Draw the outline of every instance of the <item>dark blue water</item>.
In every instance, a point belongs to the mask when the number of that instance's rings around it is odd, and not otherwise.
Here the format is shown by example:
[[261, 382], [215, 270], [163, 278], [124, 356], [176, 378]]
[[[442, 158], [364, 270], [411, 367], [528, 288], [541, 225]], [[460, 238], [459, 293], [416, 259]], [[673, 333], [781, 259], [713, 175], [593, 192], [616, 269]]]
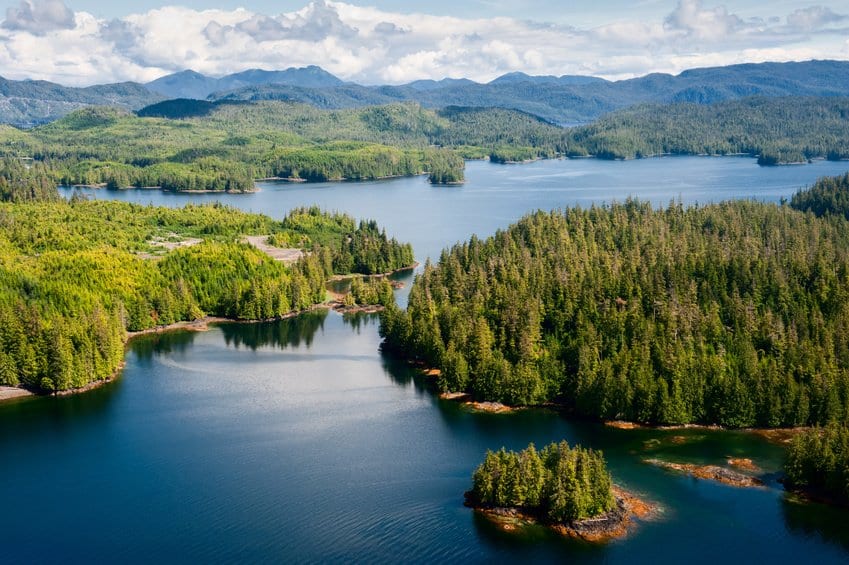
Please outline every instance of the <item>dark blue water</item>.
[[[0, 406], [0, 562], [478, 562], [522, 560], [625, 563], [806, 562], [832, 563], [849, 561], [849, 511], [789, 502], [774, 481], [765, 489], [742, 490], [674, 475], [643, 463], [646, 458], [723, 464], [728, 456], [751, 456], [769, 478], [781, 468], [781, 448], [742, 432], [619, 430], [568, 420], [553, 412], [529, 411], [505, 415], [473, 414], [450, 402], [438, 400], [409, 368], [379, 354], [376, 319], [321, 313], [270, 324], [219, 325], [204, 333], [181, 332], [141, 338], [130, 344], [123, 378], [98, 390], [70, 398], [29, 399]], [[421, 259], [472, 233], [487, 235], [530, 210], [638, 196], [663, 204], [672, 199], [703, 202], [736, 196], [775, 200], [825, 174], [843, 173], [849, 165], [830, 163], [765, 170], [744, 159], [677, 158], [627, 162], [555, 161], [513, 167], [471, 163], [464, 187], [435, 188], [416, 178], [377, 183], [318, 185], [265, 185], [259, 194], [215, 197], [238, 206], [282, 217], [291, 206], [314, 204], [378, 219], [390, 232], [413, 243]], [[462, 505], [462, 495], [486, 449], [521, 448], [532, 440], [539, 445], [563, 439], [603, 449], [616, 481], [658, 503], [663, 511], [623, 540], [599, 546], [559, 538], [541, 528], [506, 534]], [[146, 192], [100, 192], [96, 195], [175, 205], [214, 198]]]

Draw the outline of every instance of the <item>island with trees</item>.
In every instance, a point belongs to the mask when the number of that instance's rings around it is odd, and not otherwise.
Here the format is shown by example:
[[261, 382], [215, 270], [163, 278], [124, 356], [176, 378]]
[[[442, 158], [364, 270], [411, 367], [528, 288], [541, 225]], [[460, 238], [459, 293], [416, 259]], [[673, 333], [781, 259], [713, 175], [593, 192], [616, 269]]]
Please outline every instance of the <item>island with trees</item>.
[[538, 451], [533, 444], [517, 453], [503, 448], [496, 452], [489, 451], [473, 476], [473, 488], [466, 493], [466, 504], [483, 512], [497, 521], [518, 520], [543, 523], [566, 535], [594, 541], [606, 540], [624, 535], [634, 513], [644, 516], [647, 507], [644, 503], [636, 504], [637, 499], [614, 487], [602, 453], [579, 446], [571, 447], [567, 442], [553, 443]]

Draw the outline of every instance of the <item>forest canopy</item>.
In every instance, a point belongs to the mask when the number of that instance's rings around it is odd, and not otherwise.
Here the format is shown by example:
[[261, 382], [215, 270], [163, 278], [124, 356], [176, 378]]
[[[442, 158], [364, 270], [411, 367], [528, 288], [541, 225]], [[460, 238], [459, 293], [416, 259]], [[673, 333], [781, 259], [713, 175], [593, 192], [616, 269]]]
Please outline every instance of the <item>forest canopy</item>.
[[110, 188], [153, 187], [181, 191], [225, 191], [240, 192], [253, 190], [255, 179], [276, 178], [311, 181], [362, 180], [428, 173], [433, 184], [463, 181], [464, 157], [484, 157], [507, 149], [535, 157], [554, 157], [565, 149], [566, 130], [524, 113], [509, 110], [447, 108], [436, 112], [410, 103], [346, 110], [320, 110], [306, 105], [278, 102], [212, 104], [199, 101], [177, 100], [162, 103], [138, 116], [120, 109], [95, 107], [79, 110], [55, 122], [27, 131], [0, 127], [0, 156], [13, 160], [27, 159], [39, 164], [55, 184], [103, 185]]

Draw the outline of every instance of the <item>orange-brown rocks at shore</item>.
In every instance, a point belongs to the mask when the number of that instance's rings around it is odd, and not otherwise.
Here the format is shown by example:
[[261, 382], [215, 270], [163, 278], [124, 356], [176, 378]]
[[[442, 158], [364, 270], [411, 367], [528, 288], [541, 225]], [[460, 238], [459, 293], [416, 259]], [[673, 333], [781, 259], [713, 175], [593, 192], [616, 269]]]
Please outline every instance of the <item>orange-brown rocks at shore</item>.
[[467, 400], [471, 397], [468, 393], [460, 392], [446, 392], [440, 394], [439, 398], [443, 400]]
[[790, 443], [795, 437], [810, 428], [804, 427], [800, 427], [798, 428], [754, 429], [747, 429], [745, 431], [759, 436], [773, 443], [785, 445]]
[[687, 474], [695, 478], [714, 481], [731, 486], [751, 488], [764, 486], [764, 483], [758, 478], [727, 468], [714, 465], [701, 465], [677, 463], [669, 462], [656, 459], [647, 459], [643, 462], [669, 470], [671, 470]]
[[485, 402], [467, 401], [463, 403], [464, 407], [473, 411], [492, 413], [510, 413], [520, 409], [520, 408], [508, 406], [498, 402]]

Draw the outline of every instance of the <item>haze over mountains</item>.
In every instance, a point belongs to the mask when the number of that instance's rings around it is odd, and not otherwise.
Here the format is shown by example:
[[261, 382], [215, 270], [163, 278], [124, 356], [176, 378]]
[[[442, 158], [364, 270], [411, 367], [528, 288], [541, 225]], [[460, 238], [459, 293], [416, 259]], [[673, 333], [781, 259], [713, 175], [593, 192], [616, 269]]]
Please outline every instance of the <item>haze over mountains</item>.
[[347, 108], [409, 101], [436, 108], [448, 106], [499, 107], [522, 110], [559, 124], [589, 123], [609, 111], [644, 102], [684, 102], [709, 103], [751, 96], [849, 96], [849, 62], [827, 61], [747, 64], [688, 70], [676, 76], [656, 73], [633, 79], [611, 82], [600, 78], [581, 76], [532, 76], [515, 72], [504, 75], [486, 84], [477, 83], [467, 79], [422, 80], [398, 86], [369, 86], [347, 83], [318, 67], [291, 68], [281, 71], [251, 70], [216, 78], [189, 71], [168, 75], [144, 85], [129, 83], [72, 88], [44, 81], [15, 81], [0, 79], [0, 122], [27, 127], [51, 121], [85, 105], [112, 105], [134, 110], [168, 99], [183, 98], [215, 101], [226, 100], [233, 101], [280, 100], [306, 103], [321, 108]]

